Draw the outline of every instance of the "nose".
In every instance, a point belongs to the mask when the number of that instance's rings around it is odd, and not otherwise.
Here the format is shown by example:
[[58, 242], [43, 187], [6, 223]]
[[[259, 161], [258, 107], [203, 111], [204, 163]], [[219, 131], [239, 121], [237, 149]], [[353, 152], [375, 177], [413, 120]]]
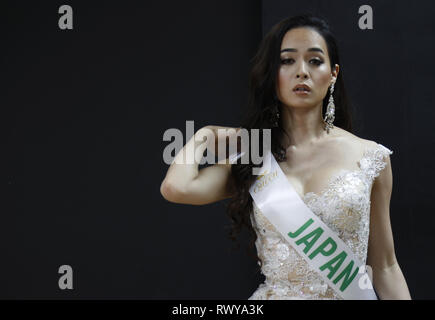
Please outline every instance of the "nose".
[[306, 79], [307, 77], [308, 79], [308, 75], [306, 71], [304, 62], [302, 62], [300, 67], [296, 75], [298, 79], [302, 77]]

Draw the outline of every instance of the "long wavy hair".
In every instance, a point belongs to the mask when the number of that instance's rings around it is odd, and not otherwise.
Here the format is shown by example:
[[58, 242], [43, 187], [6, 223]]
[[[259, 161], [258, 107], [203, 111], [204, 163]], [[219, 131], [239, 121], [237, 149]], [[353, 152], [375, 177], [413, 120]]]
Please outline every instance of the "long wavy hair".
[[[277, 79], [280, 66], [280, 52], [283, 38], [288, 31], [294, 28], [301, 27], [312, 28], [320, 34], [326, 42], [331, 66], [340, 65], [340, 72], [336, 80], [334, 89], [335, 116], [334, 125], [352, 133], [351, 116], [350, 112], [351, 108], [345, 88], [343, 74], [343, 67], [340, 62], [336, 39], [328, 23], [324, 18], [309, 13], [285, 19], [274, 25], [262, 40], [255, 55], [251, 60], [248, 88], [248, 96], [245, 115], [240, 127], [247, 129], [250, 135], [252, 129], [271, 129], [271, 150], [278, 162], [287, 160], [285, 150], [281, 143], [284, 134], [290, 139], [289, 134], [283, 130], [282, 123], [278, 120], [278, 127], [273, 127], [270, 119], [277, 105], [282, 115], [282, 105], [277, 98]], [[260, 267], [262, 262], [258, 257], [255, 250], [256, 233], [250, 221], [253, 210], [253, 205], [249, 190], [257, 176], [252, 174], [252, 167], [261, 167], [263, 164], [255, 165], [250, 159], [248, 164], [239, 164], [240, 160], [232, 165], [231, 173], [235, 188], [233, 196], [227, 206], [226, 214], [231, 218], [229, 237], [235, 242], [244, 225], [248, 230], [252, 239], [249, 248], [248, 253], [258, 260]], [[323, 100], [322, 118], [324, 118], [329, 97], [328, 93]]]

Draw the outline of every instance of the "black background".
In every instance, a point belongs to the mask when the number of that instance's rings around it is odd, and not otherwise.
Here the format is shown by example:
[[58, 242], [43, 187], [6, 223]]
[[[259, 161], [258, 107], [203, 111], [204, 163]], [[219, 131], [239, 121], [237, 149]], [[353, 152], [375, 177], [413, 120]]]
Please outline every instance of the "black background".
[[[254, 260], [243, 249], [235, 250], [226, 230], [230, 223], [224, 212], [226, 200], [206, 206], [177, 205], [163, 200], [159, 188], [169, 166], [163, 162], [163, 133], [170, 128], [178, 128], [184, 133], [186, 120], [195, 120], [195, 131], [206, 124], [238, 126], [246, 99], [249, 61], [255, 53], [262, 36], [282, 18], [309, 11], [322, 14], [329, 20], [337, 35], [346, 85], [353, 101], [355, 134], [382, 144], [394, 151], [391, 157], [394, 179], [391, 206], [391, 216], [397, 257], [414, 299], [432, 299], [435, 276], [432, 271], [434, 238], [433, 234], [434, 126], [434, 59], [435, 5], [430, 1], [304, 1], [302, 7], [300, 1], [216, 1], [91, 1], [32, 1], [24, 2], [2, 1], [0, 11], [2, 26], [0, 102], [5, 140], [3, 146], [5, 199], [2, 203], [0, 230], [0, 299], [76, 299], [247, 299], [263, 279]], [[359, 30], [358, 7], [369, 3], [374, 11], [374, 30]], [[66, 263], [74, 269], [74, 290], [60, 290], [58, 268]], [[65, 3], [73, 7], [74, 30], [60, 30], [58, 8]]]

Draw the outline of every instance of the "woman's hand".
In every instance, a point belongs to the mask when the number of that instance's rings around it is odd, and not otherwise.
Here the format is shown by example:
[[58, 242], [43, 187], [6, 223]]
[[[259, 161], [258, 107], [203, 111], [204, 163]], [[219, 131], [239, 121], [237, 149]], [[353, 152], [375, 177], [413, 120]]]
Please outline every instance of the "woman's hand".
[[[241, 137], [239, 136], [239, 132], [241, 129], [241, 127], [228, 127], [212, 125], [209, 125], [202, 128], [203, 132], [207, 132], [207, 129], [211, 131], [209, 134], [215, 136], [214, 145], [212, 149], [213, 154], [218, 156], [218, 164], [226, 164], [229, 162], [227, 160], [232, 153], [241, 151]], [[232, 143], [233, 148], [230, 147]]]

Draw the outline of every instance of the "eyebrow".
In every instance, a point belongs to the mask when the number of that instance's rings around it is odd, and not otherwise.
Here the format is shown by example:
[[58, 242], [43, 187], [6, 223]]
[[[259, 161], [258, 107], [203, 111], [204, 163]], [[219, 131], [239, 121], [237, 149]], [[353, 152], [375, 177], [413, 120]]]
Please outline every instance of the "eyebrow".
[[[324, 54], [323, 50], [321, 48], [315, 47], [311, 47], [313, 48], [310, 48], [306, 51], [313, 52], [322, 52], [320, 53]], [[281, 53], [286, 52], [297, 52], [298, 50], [294, 48], [286, 48], [282, 50], [281, 49]]]

